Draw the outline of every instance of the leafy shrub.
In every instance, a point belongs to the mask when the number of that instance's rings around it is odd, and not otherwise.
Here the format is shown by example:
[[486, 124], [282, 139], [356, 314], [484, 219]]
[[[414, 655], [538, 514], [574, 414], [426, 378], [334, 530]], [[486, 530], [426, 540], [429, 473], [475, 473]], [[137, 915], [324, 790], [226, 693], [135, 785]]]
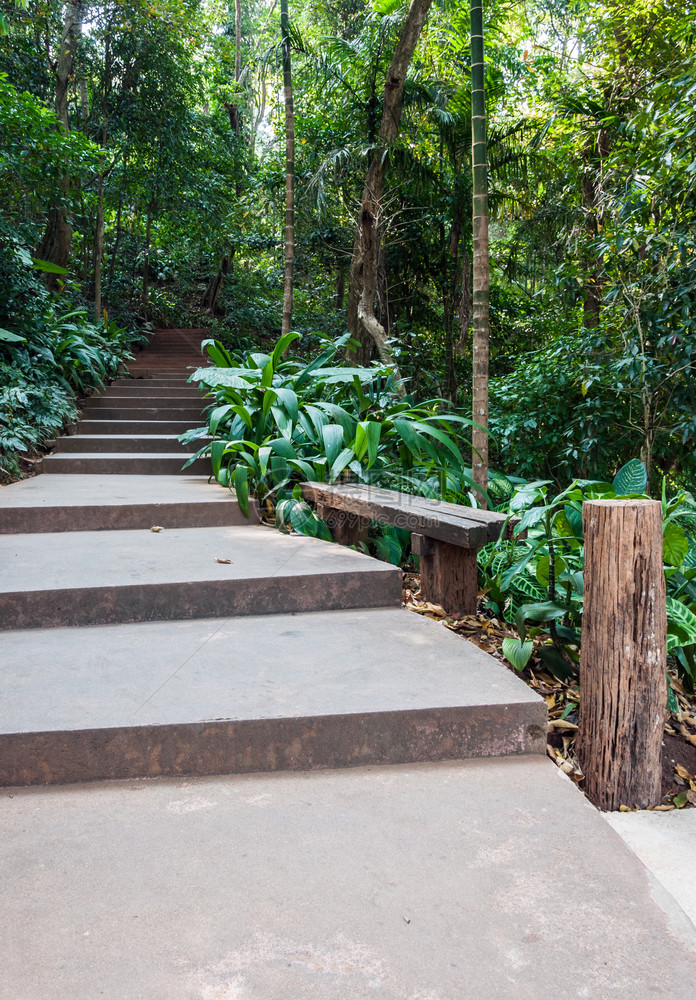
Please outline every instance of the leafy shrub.
[[[577, 480], [559, 494], [552, 491], [550, 481], [529, 482], [518, 488], [502, 510], [520, 519], [513, 532], [513, 538], [488, 545], [479, 554], [480, 574], [490, 610], [517, 626], [519, 639], [505, 639], [504, 652], [513, 666], [523, 670], [534, 651], [534, 639], [538, 639], [537, 651], [549, 672], [563, 680], [574, 674], [579, 658], [580, 634], [582, 622], [584, 547], [581, 504], [585, 499], [645, 496], [647, 477], [644, 465], [635, 458], [621, 468], [612, 482]], [[676, 660], [685, 685], [693, 692], [696, 679], [696, 539], [693, 529], [696, 516], [696, 499], [684, 491], [669, 499], [663, 486], [663, 551], [667, 585], [668, 651]]]
[[88, 322], [85, 309], [68, 307], [65, 295], [51, 295], [35, 273], [45, 265], [32, 260], [30, 253], [17, 238], [6, 235], [4, 244], [0, 242], [0, 277], [5, 293], [0, 305], [0, 467], [7, 477], [19, 475], [17, 453], [32, 452], [76, 417], [76, 398], [102, 386], [115, 375], [121, 361], [129, 356], [129, 346], [139, 336], [107, 319], [99, 325]]
[[471, 421], [450, 409], [446, 402], [436, 398], [416, 405], [411, 398], [403, 399], [396, 392], [392, 375], [383, 367], [360, 368], [335, 363], [337, 354], [347, 344], [347, 336], [330, 343], [310, 362], [283, 356], [299, 335], [294, 332], [279, 340], [271, 354], [251, 353], [242, 357], [233, 356], [217, 343], [207, 342], [207, 349], [216, 366], [198, 369], [191, 378], [210, 389], [214, 400], [208, 411], [207, 426], [184, 434], [186, 442], [211, 435], [197, 454], [209, 454], [217, 481], [234, 489], [244, 510], [251, 490], [263, 501], [283, 505], [279, 510], [281, 526], [287, 517], [298, 531], [314, 534], [321, 530], [293, 488], [302, 481], [334, 482], [345, 474], [360, 482], [378, 484], [433, 496], [467, 491], [472, 481], [460, 449], [460, 432]]

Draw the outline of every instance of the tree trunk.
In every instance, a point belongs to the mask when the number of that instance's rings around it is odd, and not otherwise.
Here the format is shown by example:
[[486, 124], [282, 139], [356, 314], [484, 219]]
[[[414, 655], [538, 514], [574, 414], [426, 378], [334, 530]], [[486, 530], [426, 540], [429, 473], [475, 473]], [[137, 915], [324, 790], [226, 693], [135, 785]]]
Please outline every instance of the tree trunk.
[[337, 267], [336, 284], [335, 307], [339, 311], [343, 309], [345, 296], [345, 275], [346, 273], [345, 262], [342, 257], [338, 262]]
[[104, 234], [104, 174], [102, 169], [99, 176], [96, 227], [94, 246], [94, 314], [96, 323], [100, 322], [102, 314], [102, 265]]
[[[473, 354], [472, 416], [476, 426], [472, 427], [472, 472], [474, 481], [481, 490], [486, 490], [488, 478], [489, 339], [489, 222], [484, 53], [482, 0], [471, 0], [471, 75], [472, 97], [472, 164], [473, 186]], [[486, 506], [485, 498], [481, 492], [480, 501]]]
[[364, 350], [365, 334], [372, 338], [383, 362], [393, 368], [397, 376], [400, 392], [405, 396], [405, 391], [399, 370], [388, 345], [386, 332], [375, 316], [374, 309], [377, 279], [381, 206], [385, 185], [385, 170], [389, 146], [399, 134], [406, 74], [431, 5], [432, 0], [412, 0], [405, 22], [386, 75], [383, 111], [377, 141], [377, 146], [369, 166], [362, 194], [359, 222], [357, 227], [350, 275], [348, 329]]
[[593, 500], [583, 504], [583, 520], [585, 540], [585, 591], [580, 666], [580, 709], [577, 751], [585, 776], [585, 793], [601, 810], [617, 810], [621, 805], [642, 808], [659, 803], [661, 796], [661, 752], [666, 701], [666, 594], [662, 555], [662, 509], [658, 500]]
[[119, 197], [117, 209], [115, 240], [109, 263], [108, 288], [110, 293], [114, 272], [122, 234], [122, 215], [123, 201], [126, 183], [126, 175], [128, 163], [128, 155], [127, 151], [124, 155], [123, 177], [119, 193]]
[[281, 335], [286, 335], [290, 330], [293, 306], [294, 254], [295, 247], [294, 228], [294, 149], [295, 145], [294, 124], [294, 117], [288, 0], [281, 0], [281, 26], [283, 73], [286, 134], [286, 183], [285, 206], [285, 270], [282, 327]]
[[241, 26], [241, 0], [235, 0], [235, 84], [238, 84], [241, 76], [241, 39], [242, 35]]
[[[70, 83], [74, 76], [77, 43], [81, 31], [82, 11], [82, 0], [70, 0], [66, 3], [60, 43], [56, 61], [55, 75], [56, 79], [55, 110], [62, 132], [69, 133], [69, 113], [68, 96]], [[67, 266], [72, 238], [72, 229], [66, 218], [64, 206], [60, 205], [50, 209], [43, 238], [36, 251], [39, 258], [62, 267]], [[60, 187], [64, 200], [67, 200], [71, 189], [71, 179], [69, 175], [63, 175], [60, 179]], [[46, 273], [45, 282], [50, 290], [54, 290], [58, 287], [59, 275]]]
[[463, 250], [462, 257], [462, 272], [461, 295], [458, 313], [459, 314], [460, 334], [457, 349], [459, 355], [462, 356], [466, 353], [469, 341], [468, 337], [472, 311], [471, 296], [471, 263], [467, 252]]
[[201, 306], [214, 314], [219, 296], [224, 286], [224, 282], [232, 267], [235, 250], [233, 246], [228, 257], [224, 257], [217, 272], [209, 281], [205, 291], [201, 299]]
[[142, 291], [142, 300], [144, 313], [146, 320], [148, 315], [149, 291], [149, 270], [150, 252], [151, 232], [152, 206], [148, 204], [147, 213], [144, 262], [143, 266]]

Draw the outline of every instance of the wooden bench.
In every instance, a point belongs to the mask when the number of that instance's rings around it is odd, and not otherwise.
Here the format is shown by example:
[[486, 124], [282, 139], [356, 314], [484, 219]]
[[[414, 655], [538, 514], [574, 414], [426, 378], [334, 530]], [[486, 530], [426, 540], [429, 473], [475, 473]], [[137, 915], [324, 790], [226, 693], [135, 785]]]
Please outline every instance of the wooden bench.
[[366, 537], [370, 520], [385, 523], [412, 531], [412, 550], [420, 555], [421, 593], [426, 600], [443, 607], [447, 614], [456, 617], [475, 613], [477, 605], [477, 551], [490, 541], [498, 539], [506, 520], [506, 515], [365, 485], [332, 485], [310, 482], [302, 485], [304, 499], [316, 504], [318, 514], [329, 528], [335, 541], [349, 546]]

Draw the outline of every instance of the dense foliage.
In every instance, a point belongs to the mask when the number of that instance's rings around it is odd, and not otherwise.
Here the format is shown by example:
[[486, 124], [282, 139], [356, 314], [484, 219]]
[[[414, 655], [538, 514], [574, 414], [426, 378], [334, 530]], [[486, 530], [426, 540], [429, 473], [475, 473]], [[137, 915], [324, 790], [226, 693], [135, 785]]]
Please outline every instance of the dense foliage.
[[[610, 479], [629, 458], [641, 457], [654, 494], [664, 475], [673, 489], [693, 484], [696, 428], [693, 361], [696, 86], [692, 5], [656, 0], [523, 0], [486, 3], [491, 233], [491, 444], [494, 466], [507, 475], [552, 479], [558, 488], [575, 477]], [[40, 275], [54, 297], [56, 317], [84, 307], [100, 327], [103, 307], [124, 326], [142, 321], [206, 326], [229, 348], [264, 346], [279, 336], [283, 289], [284, 151], [278, 9], [266, 0], [243, 1], [238, 25], [233, 6], [206, 0], [0, 1], [0, 239], [3, 255], [49, 256], [67, 271]], [[440, 395], [468, 410], [471, 378], [471, 128], [468, 0], [442, 0], [432, 6], [408, 74], [400, 133], [390, 148], [386, 192], [381, 209], [375, 310], [416, 405]], [[396, 2], [298, 0], [290, 5], [296, 140], [295, 299], [293, 326], [306, 346], [344, 334], [357, 202], [379, 131], [386, 72], [407, 6]], [[15, 333], [37, 306], [19, 314], [16, 303], [3, 308], [2, 326]]]

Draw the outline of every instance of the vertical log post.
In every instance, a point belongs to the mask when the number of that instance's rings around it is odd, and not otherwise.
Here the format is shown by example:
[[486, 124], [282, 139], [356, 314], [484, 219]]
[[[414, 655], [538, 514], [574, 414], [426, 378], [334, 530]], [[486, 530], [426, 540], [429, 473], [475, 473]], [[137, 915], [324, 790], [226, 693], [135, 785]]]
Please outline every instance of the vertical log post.
[[358, 514], [330, 507], [320, 502], [317, 506], [317, 515], [326, 523], [334, 542], [342, 545], [359, 547], [361, 541], [367, 541], [370, 521]]
[[476, 551], [413, 532], [411, 540], [412, 550], [420, 556], [421, 596], [427, 601], [441, 606], [448, 616], [459, 618], [476, 613], [478, 600], [478, 568]]
[[582, 505], [585, 542], [585, 594], [580, 665], [581, 697], [577, 751], [585, 776], [585, 790], [590, 799], [600, 810], [617, 810], [621, 805], [643, 808], [661, 802], [661, 753], [666, 702], [666, 594], [662, 554], [662, 513], [659, 501], [637, 500], [591, 500]]

